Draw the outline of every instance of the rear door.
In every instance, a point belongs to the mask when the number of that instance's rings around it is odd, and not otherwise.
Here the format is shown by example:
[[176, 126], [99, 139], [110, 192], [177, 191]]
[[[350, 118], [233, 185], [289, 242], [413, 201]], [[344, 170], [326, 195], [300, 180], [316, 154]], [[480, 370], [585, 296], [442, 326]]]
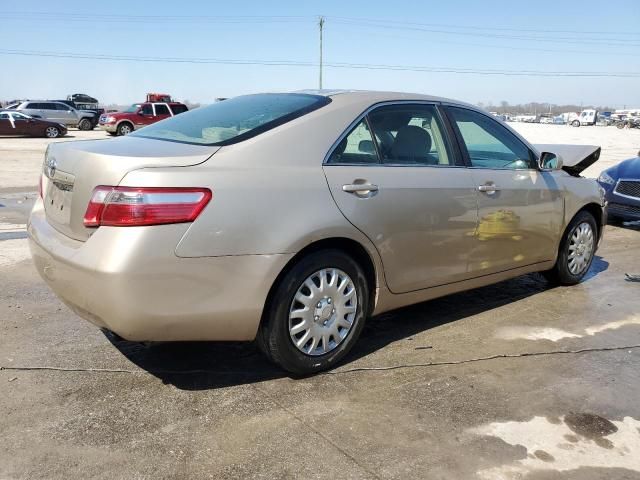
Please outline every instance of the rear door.
[[13, 119], [11, 118], [9, 113], [5, 112], [0, 112], [0, 135], [9, 135], [18, 134], [15, 131]]
[[556, 182], [553, 173], [539, 171], [534, 153], [514, 134], [490, 116], [474, 110], [451, 106], [445, 108], [470, 168], [477, 193], [479, 224], [471, 260], [471, 269], [474, 276], [493, 273], [554, 259], [561, 228], [564, 211], [564, 203], [561, 188]]
[[170, 117], [172, 115], [167, 104], [161, 103], [155, 103], [157, 104], [153, 104], [155, 113], [155, 117], [154, 120], [157, 121]]
[[374, 243], [380, 254], [388, 287], [395, 293], [407, 292], [464, 279], [468, 273], [468, 256], [477, 222], [476, 194], [471, 173], [460, 164], [457, 151], [449, 141], [450, 134], [434, 104], [402, 103], [377, 107], [356, 122], [334, 147], [325, 161], [324, 171], [336, 203], [347, 219]]

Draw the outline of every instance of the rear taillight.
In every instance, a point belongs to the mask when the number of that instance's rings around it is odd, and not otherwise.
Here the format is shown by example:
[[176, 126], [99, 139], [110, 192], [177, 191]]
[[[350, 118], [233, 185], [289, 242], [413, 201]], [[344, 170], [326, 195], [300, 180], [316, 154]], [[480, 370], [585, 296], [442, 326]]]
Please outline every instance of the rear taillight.
[[94, 189], [84, 217], [84, 225], [88, 227], [109, 226], [142, 226], [190, 222], [194, 221], [212, 198], [211, 190], [204, 188], [184, 188], [176, 187], [166, 188], [144, 187], [121, 187], [99, 186]]

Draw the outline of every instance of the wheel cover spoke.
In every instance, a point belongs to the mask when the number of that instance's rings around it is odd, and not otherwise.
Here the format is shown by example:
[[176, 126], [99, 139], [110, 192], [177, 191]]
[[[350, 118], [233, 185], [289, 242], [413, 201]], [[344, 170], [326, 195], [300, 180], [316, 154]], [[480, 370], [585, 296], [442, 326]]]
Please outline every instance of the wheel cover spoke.
[[358, 308], [358, 300], [357, 291], [351, 278], [344, 271], [334, 268], [325, 268], [317, 271], [303, 281], [294, 295], [289, 311], [289, 332], [291, 340], [298, 350], [309, 356], [319, 356], [333, 351], [346, 338], [354, 323]]

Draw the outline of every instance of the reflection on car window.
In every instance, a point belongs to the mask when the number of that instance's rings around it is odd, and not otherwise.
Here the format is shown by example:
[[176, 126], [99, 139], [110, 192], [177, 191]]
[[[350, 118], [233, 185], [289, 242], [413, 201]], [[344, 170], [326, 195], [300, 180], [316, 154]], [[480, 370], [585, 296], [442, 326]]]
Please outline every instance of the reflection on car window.
[[336, 146], [327, 162], [334, 164], [338, 163], [343, 164], [378, 164], [378, 160], [372, 135], [365, 120], [363, 120]]
[[0, 113], [0, 120], [8, 120], [10, 118], [8, 113]]
[[392, 105], [378, 108], [368, 115], [383, 158], [383, 162], [387, 164], [414, 165], [447, 166], [453, 163], [443, 132], [444, 131], [435, 107], [430, 105]]
[[466, 146], [472, 166], [485, 168], [512, 169], [535, 168], [533, 155], [526, 146], [514, 135], [496, 121], [480, 113], [470, 110], [450, 106], [449, 110]]
[[143, 114], [148, 115], [153, 115], [153, 109], [151, 104], [143, 104], [141, 110]]
[[237, 97], [183, 113], [148, 126], [132, 135], [141, 137], [197, 144], [214, 145], [223, 145], [238, 142], [285, 123], [330, 103], [330, 99], [323, 96], [304, 94], [256, 94]]

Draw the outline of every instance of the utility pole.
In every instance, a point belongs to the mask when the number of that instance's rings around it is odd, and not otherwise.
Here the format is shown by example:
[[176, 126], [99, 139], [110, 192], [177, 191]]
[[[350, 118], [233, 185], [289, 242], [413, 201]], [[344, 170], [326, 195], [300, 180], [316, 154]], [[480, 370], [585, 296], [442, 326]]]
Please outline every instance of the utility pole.
[[320, 16], [319, 19], [319, 89], [321, 90], [323, 87], [323, 28], [325, 20], [324, 16]]

